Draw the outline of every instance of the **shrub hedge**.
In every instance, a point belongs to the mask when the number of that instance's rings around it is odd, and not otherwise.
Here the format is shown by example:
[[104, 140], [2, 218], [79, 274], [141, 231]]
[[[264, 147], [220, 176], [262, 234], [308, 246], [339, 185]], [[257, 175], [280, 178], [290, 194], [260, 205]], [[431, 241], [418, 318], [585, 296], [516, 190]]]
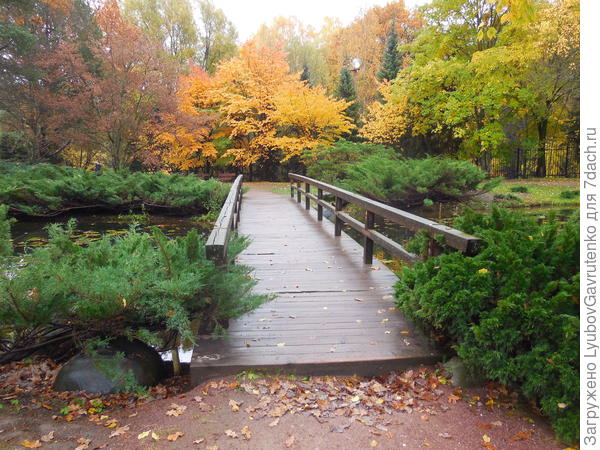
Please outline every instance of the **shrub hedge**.
[[457, 228], [480, 237], [485, 242], [482, 251], [474, 257], [466, 257], [460, 252], [444, 254], [403, 270], [396, 286], [397, 306], [431, 333], [447, 337], [468, 367], [506, 385], [518, 386], [527, 398], [537, 402], [542, 413], [548, 416], [559, 438], [574, 442], [579, 436], [579, 223], [578, 214], [561, 226], [553, 220], [541, 225], [521, 213], [495, 209], [490, 215], [468, 211], [456, 223]]
[[50, 239], [47, 246], [38, 248], [25, 257], [26, 265], [18, 268], [6, 257], [0, 267], [0, 323], [11, 325], [11, 339], [0, 343], [5, 350], [14, 352], [32, 343], [31, 336], [52, 335], [52, 330], [67, 330], [79, 344], [94, 339], [133, 337], [161, 346], [168, 342], [167, 337], [176, 333], [184, 339], [193, 337], [190, 325], [196, 319], [206, 328], [216, 328], [225, 319], [238, 316], [258, 306], [267, 297], [250, 294], [255, 282], [249, 275], [251, 268], [233, 264], [233, 258], [247, 245], [244, 239], [236, 238], [229, 245], [229, 259], [225, 267], [218, 267], [206, 257], [204, 243], [194, 229], [184, 237], [170, 240], [156, 227], [152, 234], [139, 232], [133, 226], [127, 234], [118, 237], [106, 235], [98, 241], [87, 241], [83, 246], [73, 243], [71, 238], [76, 222], [72, 220], [64, 227], [52, 224], [49, 228]]
[[70, 167], [47, 164], [40, 164], [29, 166], [4, 162], [0, 162], [0, 203], [8, 205], [12, 212], [22, 213], [30, 215], [49, 215], [72, 208], [93, 207], [132, 209], [145, 205], [147, 209], [170, 210], [187, 214], [200, 214], [219, 209], [227, 195], [229, 187], [216, 180], [203, 180], [191, 175], [133, 172], [125, 170], [116, 172], [109, 169], [93, 172]]

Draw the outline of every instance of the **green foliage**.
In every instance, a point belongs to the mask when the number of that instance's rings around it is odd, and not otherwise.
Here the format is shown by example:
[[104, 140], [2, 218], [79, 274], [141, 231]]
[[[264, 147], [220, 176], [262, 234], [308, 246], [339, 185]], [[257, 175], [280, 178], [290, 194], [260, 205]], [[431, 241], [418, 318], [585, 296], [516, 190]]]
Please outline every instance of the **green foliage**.
[[516, 193], [528, 193], [529, 191], [528, 187], [526, 186], [515, 186], [510, 188], [510, 191]]
[[67, 226], [51, 225], [49, 229], [50, 240], [47, 247], [35, 249], [27, 258], [28, 266], [18, 269], [3, 266], [0, 271], [0, 323], [11, 323], [15, 337], [42, 327], [70, 328], [80, 342], [94, 338], [92, 347], [108, 337], [136, 337], [152, 343], [160, 342], [167, 332], [175, 332], [183, 339], [193, 339], [189, 323], [197, 318], [208, 330], [227, 318], [236, 317], [254, 308], [265, 300], [265, 296], [254, 296], [250, 292], [255, 282], [249, 275], [250, 267], [233, 265], [233, 259], [247, 244], [246, 239], [236, 238], [230, 242], [227, 264], [220, 268], [206, 258], [204, 243], [194, 229], [184, 237], [170, 240], [156, 227], [151, 234], [138, 232], [133, 226], [124, 236], [116, 237], [106, 235], [99, 241], [87, 241], [83, 247], [75, 244], [70, 240], [76, 223], [72, 219]]
[[0, 258], [3, 257], [12, 255], [13, 250], [12, 246], [11, 235], [11, 230], [10, 226], [14, 219], [8, 218], [8, 206], [0, 204]]
[[381, 67], [377, 74], [377, 79], [380, 81], [389, 81], [395, 79], [401, 67], [402, 60], [401, 59], [401, 55], [398, 49], [398, 36], [395, 28], [395, 20], [392, 20], [386, 40], [385, 48]]
[[[463, 198], [469, 191], [476, 191], [485, 178], [485, 174], [476, 166], [469, 162], [442, 158], [408, 159], [401, 158], [387, 153], [376, 153], [366, 157], [359, 162], [348, 166], [346, 170], [348, 175], [343, 182], [344, 186], [354, 191], [371, 198], [397, 206], [404, 207], [420, 205], [427, 199], [434, 201], [440, 201]], [[483, 186], [482, 190], [487, 190], [490, 186]]]
[[560, 198], [565, 199], [571, 199], [578, 198], [580, 194], [580, 191], [578, 190], [568, 190], [560, 193]]
[[117, 172], [107, 169], [100, 172], [92, 172], [64, 166], [41, 164], [29, 166], [7, 163], [1, 163], [0, 168], [0, 203], [9, 205], [11, 209], [32, 215], [47, 214], [74, 207], [93, 206], [99, 207], [136, 209], [144, 205], [148, 208], [162, 209], [169, 208], [202, 213], [219, 210], [228, 192], [228, 186], [213, 179], [204, 181], [192, 175], [187, 176], [175, 174], [133, 172], [122, 170]]
[[355, 125], [359, 125], [360, 117], [360, 104], [357, 100], [356, 91], [350, 70], [346, 68], [342, 68], [340, 72], [339, 80], [335, 90], [335, 96], [340, 99], [344, 100], [351, 103], [345, 110], [344, 113], [353, 120]]
[[484, 244], [480, 254], [468, 258], [459, 252], [440, 255], [403, 271], [396, 286], [397, 306], [406, 314], [432, 333], [446, 336], [469, 368], [480, 370], [489, 378], [508, 385], [519, 386], [526, 397], [537, 402], [542, 412], [549, 417], [559, 438], [572, 442], [578, 438], [579, 406], [579, 223], [577, 214], [561, 227], [552, 219], [546, 224], [539, 225], [532, 219], [520, 213], [495, 208], [490, 215], [467, 211], [457, 224], [459, 229], [482, 238]]
[[307, 176], [332, 184], [337, 184], [347, 177], [348, 174], [347, 169], [351, 164], [359, 162], [365, 157], [375, 153], [389, 155], [390, 159], [394, 154], [394, 150], [387, 148], [383, 145], [377, 144], [356, 143], [344, 140], [340, 140], [330, 147], [317, 147], [316, 149], [305, 152], [304, 157], [307, 167]]

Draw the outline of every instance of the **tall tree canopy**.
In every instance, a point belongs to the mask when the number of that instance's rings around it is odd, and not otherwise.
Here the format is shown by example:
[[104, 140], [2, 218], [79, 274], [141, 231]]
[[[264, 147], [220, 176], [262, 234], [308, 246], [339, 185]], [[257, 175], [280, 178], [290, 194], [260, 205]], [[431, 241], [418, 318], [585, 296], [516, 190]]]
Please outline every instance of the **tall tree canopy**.
[[395, 25], [395, 20], [393, 19], [390, 26], [390, 29], [387, 36], [385, 44], [385, 49], [383, 55], [381, 67], [377, 74], [377, 79], [380, 81], [389, 81], [395, 79], [401, 67], [402, 62], [400, 53], [398, 49], [398, 37]]

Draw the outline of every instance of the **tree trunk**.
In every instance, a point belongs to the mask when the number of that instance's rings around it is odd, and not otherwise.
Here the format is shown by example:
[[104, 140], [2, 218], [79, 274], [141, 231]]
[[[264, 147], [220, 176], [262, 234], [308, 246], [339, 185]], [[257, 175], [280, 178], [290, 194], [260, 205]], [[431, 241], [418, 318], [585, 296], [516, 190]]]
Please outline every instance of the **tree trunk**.
[[546, 159], [545, 155], [547, 134], [548, 122], [548, 118], [544, 118], [539, 121], [537, 125], [539, 142], [538, 147], [538, 152], [536, 168], [536, 177], [546, 177]]

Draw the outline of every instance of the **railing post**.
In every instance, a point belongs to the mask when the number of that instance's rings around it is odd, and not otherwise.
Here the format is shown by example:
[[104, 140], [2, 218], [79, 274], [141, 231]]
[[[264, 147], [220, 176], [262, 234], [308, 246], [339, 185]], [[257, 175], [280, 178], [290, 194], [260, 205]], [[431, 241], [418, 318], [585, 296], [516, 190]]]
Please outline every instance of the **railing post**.
[[[373, 264], [373, 252], [374, 244], [373, 240], [366, 236], [364, 238], [364, 247], [363, 260], [365, 264]], [[365, 230], [373, 229], [375, 224], [375, 214], [367, 210], [365, 214]]]
[[[343, 227], [343, 221], [336, 214], [335, 223], [335, 236], [341, 236], [341, 234]], [[341, 211], [343, 207], [343, 199], [339, 197], [336, 196], [335, 201], [335, 211]]]
[[301, 182], [298, 181], [296, 186], [297, 194], [297, 203], [301, 203], [301, 194], [300, 190]]
[[[318, 204], [317, 207], [317, 217], [318, 221], [322, 221], [323, 217], [323, 206], [320, 204]], [[319, 200], [323, 200], [323, 191], [320, 187], [318, 190], [318, 198]]]
[[308, 195], [310, 192], [310, 185], [309, 183], [305, 183], [305, 208], [306, 210], [310, 210], [310, 199]]
[[290, 193], [292, 200], [294, 196], [294, 184], [293, 180], [290, 179]]
[[443, 252], [443, 248], [442, 248], [434, 237], [430, 237], [428, 242], [427, 257], [433, 257], [438, 256]]

